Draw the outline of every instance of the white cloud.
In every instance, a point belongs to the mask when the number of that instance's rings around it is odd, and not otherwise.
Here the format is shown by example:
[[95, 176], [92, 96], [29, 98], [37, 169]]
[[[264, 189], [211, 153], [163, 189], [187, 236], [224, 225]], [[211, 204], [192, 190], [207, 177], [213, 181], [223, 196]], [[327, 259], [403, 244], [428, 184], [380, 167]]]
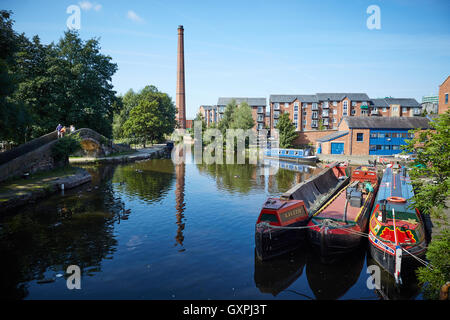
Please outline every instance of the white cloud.
[[82, 1], [78, 3], [82, 10], [88, 11], [92, 9], [95, 9], [93, 10], [97, 11], [101, 10], [102, 6], [101, 4], [98, 4], [94, 2], [86, 1]]
[[144, 22], [144, 19], [143, 19], [132, 10], [129, 10], [127, 13], [127, 18], [133, 21], [141, 23]]

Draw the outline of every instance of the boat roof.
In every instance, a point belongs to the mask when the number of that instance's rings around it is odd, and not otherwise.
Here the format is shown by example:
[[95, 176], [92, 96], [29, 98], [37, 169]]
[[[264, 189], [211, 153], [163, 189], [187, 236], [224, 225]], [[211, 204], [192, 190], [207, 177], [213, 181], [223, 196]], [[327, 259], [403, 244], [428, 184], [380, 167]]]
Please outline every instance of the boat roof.
[[408, 207], [411, 205], [411, 199], [414, 195], [414, 194], [410, 178], [405, 168], [403, 167], [397, 170], [391, 167], [387, 167], [383, 175], [379, 188], [376, 200], [376, 204], [377, 203], [390, 197], [399, 197], [403, 198], [407, 201], [403, 203], [397, 203], [387, 202], [387, 206], [386, 208], [389, 213], [393, 208], [395, 211], [406, 212], [410, 212], [414, 214], [415, 210]]

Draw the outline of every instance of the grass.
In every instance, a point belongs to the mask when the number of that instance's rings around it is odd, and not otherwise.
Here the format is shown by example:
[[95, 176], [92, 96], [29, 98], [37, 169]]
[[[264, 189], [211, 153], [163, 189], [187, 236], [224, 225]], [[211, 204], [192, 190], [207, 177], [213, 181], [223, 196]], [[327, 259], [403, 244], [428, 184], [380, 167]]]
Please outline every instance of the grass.
[[48, 171], [43, 172], [39, 172], [31, 175], [26, 179], [22, 178], [11, 179], [1, 183], [0, 186], [0, 202], [6, 201], [9, 199], [4, 197], [6, 195], [19, 195], [24, 194], [28, 192], [40, 190], [45, 190], [51, 187], [51, 182], [59, 178], [66, 177], [72, 175], [76, 173], [76, 168], [68, 166]]

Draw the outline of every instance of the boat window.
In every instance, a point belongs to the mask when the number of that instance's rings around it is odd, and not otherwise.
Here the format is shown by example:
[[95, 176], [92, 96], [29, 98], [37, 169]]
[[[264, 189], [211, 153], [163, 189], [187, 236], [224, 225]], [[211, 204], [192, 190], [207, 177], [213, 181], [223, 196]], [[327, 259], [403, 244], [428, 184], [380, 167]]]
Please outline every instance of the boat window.
[[277, 216], [274, 214], [263, 213], [261, 216], [260, 221], [274, 222], [278, 222]]

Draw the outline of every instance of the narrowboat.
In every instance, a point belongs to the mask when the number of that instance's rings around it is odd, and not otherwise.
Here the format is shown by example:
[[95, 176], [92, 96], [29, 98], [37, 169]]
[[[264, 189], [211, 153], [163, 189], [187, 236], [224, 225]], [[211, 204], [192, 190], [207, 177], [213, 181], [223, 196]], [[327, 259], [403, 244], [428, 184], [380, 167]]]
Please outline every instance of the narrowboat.
[[329, 201], [317, 211], [308, 223], [308, 236], [310, 241], [316, 248], [320, 248], [320, 252], [324, 256], [328, 255], [339, 254], [353, 250], [359, 247], [362, 241], [367, 234], [368, 222], [371, 211], [379, 185], [379, 181], [376, 167], [364, 166], [360, 166], [353, 170], [349, 184], [339, 192]]
[[317, 156], [313, 155], [311, 149], [307, 148], [308, 149], [289, 149], [275, 148], [270, 149], [266, 149], [263, 156], [270, 158], [275, 158], [290, 161], [313, 163], [314, 163], [318, 160]]
[[414, 194], [410, 178], [405, 167], [402, 167], [397, 164], [390, 164], [385, 169], [379, 190], [369, 222], [369, 243], [371, 256], [378, 264], [392, 275], [397, 283], [401, 283], [401, 274], [404, 274], [418, 266], [418, 260], [424, 259], [426, 251], [426, 238], [424, 222], [420, 213], [417, 208], [411, 208], [411, 199]]
[[255, 228], [255, 245], [257, 256], [262, 260], [266, 260], [282, 254], [292, 250], [299, 246], [306, 238], [306, 226], [310, 218], [319, 208], [333, 197], [337, 193], [348, 184], [350, 178], [347, 174], [347, 164], [334, 163], [319, 174], [296, 185], [278, 198], [268, 198], [264, 204], [262, 209], [258, 217]]

